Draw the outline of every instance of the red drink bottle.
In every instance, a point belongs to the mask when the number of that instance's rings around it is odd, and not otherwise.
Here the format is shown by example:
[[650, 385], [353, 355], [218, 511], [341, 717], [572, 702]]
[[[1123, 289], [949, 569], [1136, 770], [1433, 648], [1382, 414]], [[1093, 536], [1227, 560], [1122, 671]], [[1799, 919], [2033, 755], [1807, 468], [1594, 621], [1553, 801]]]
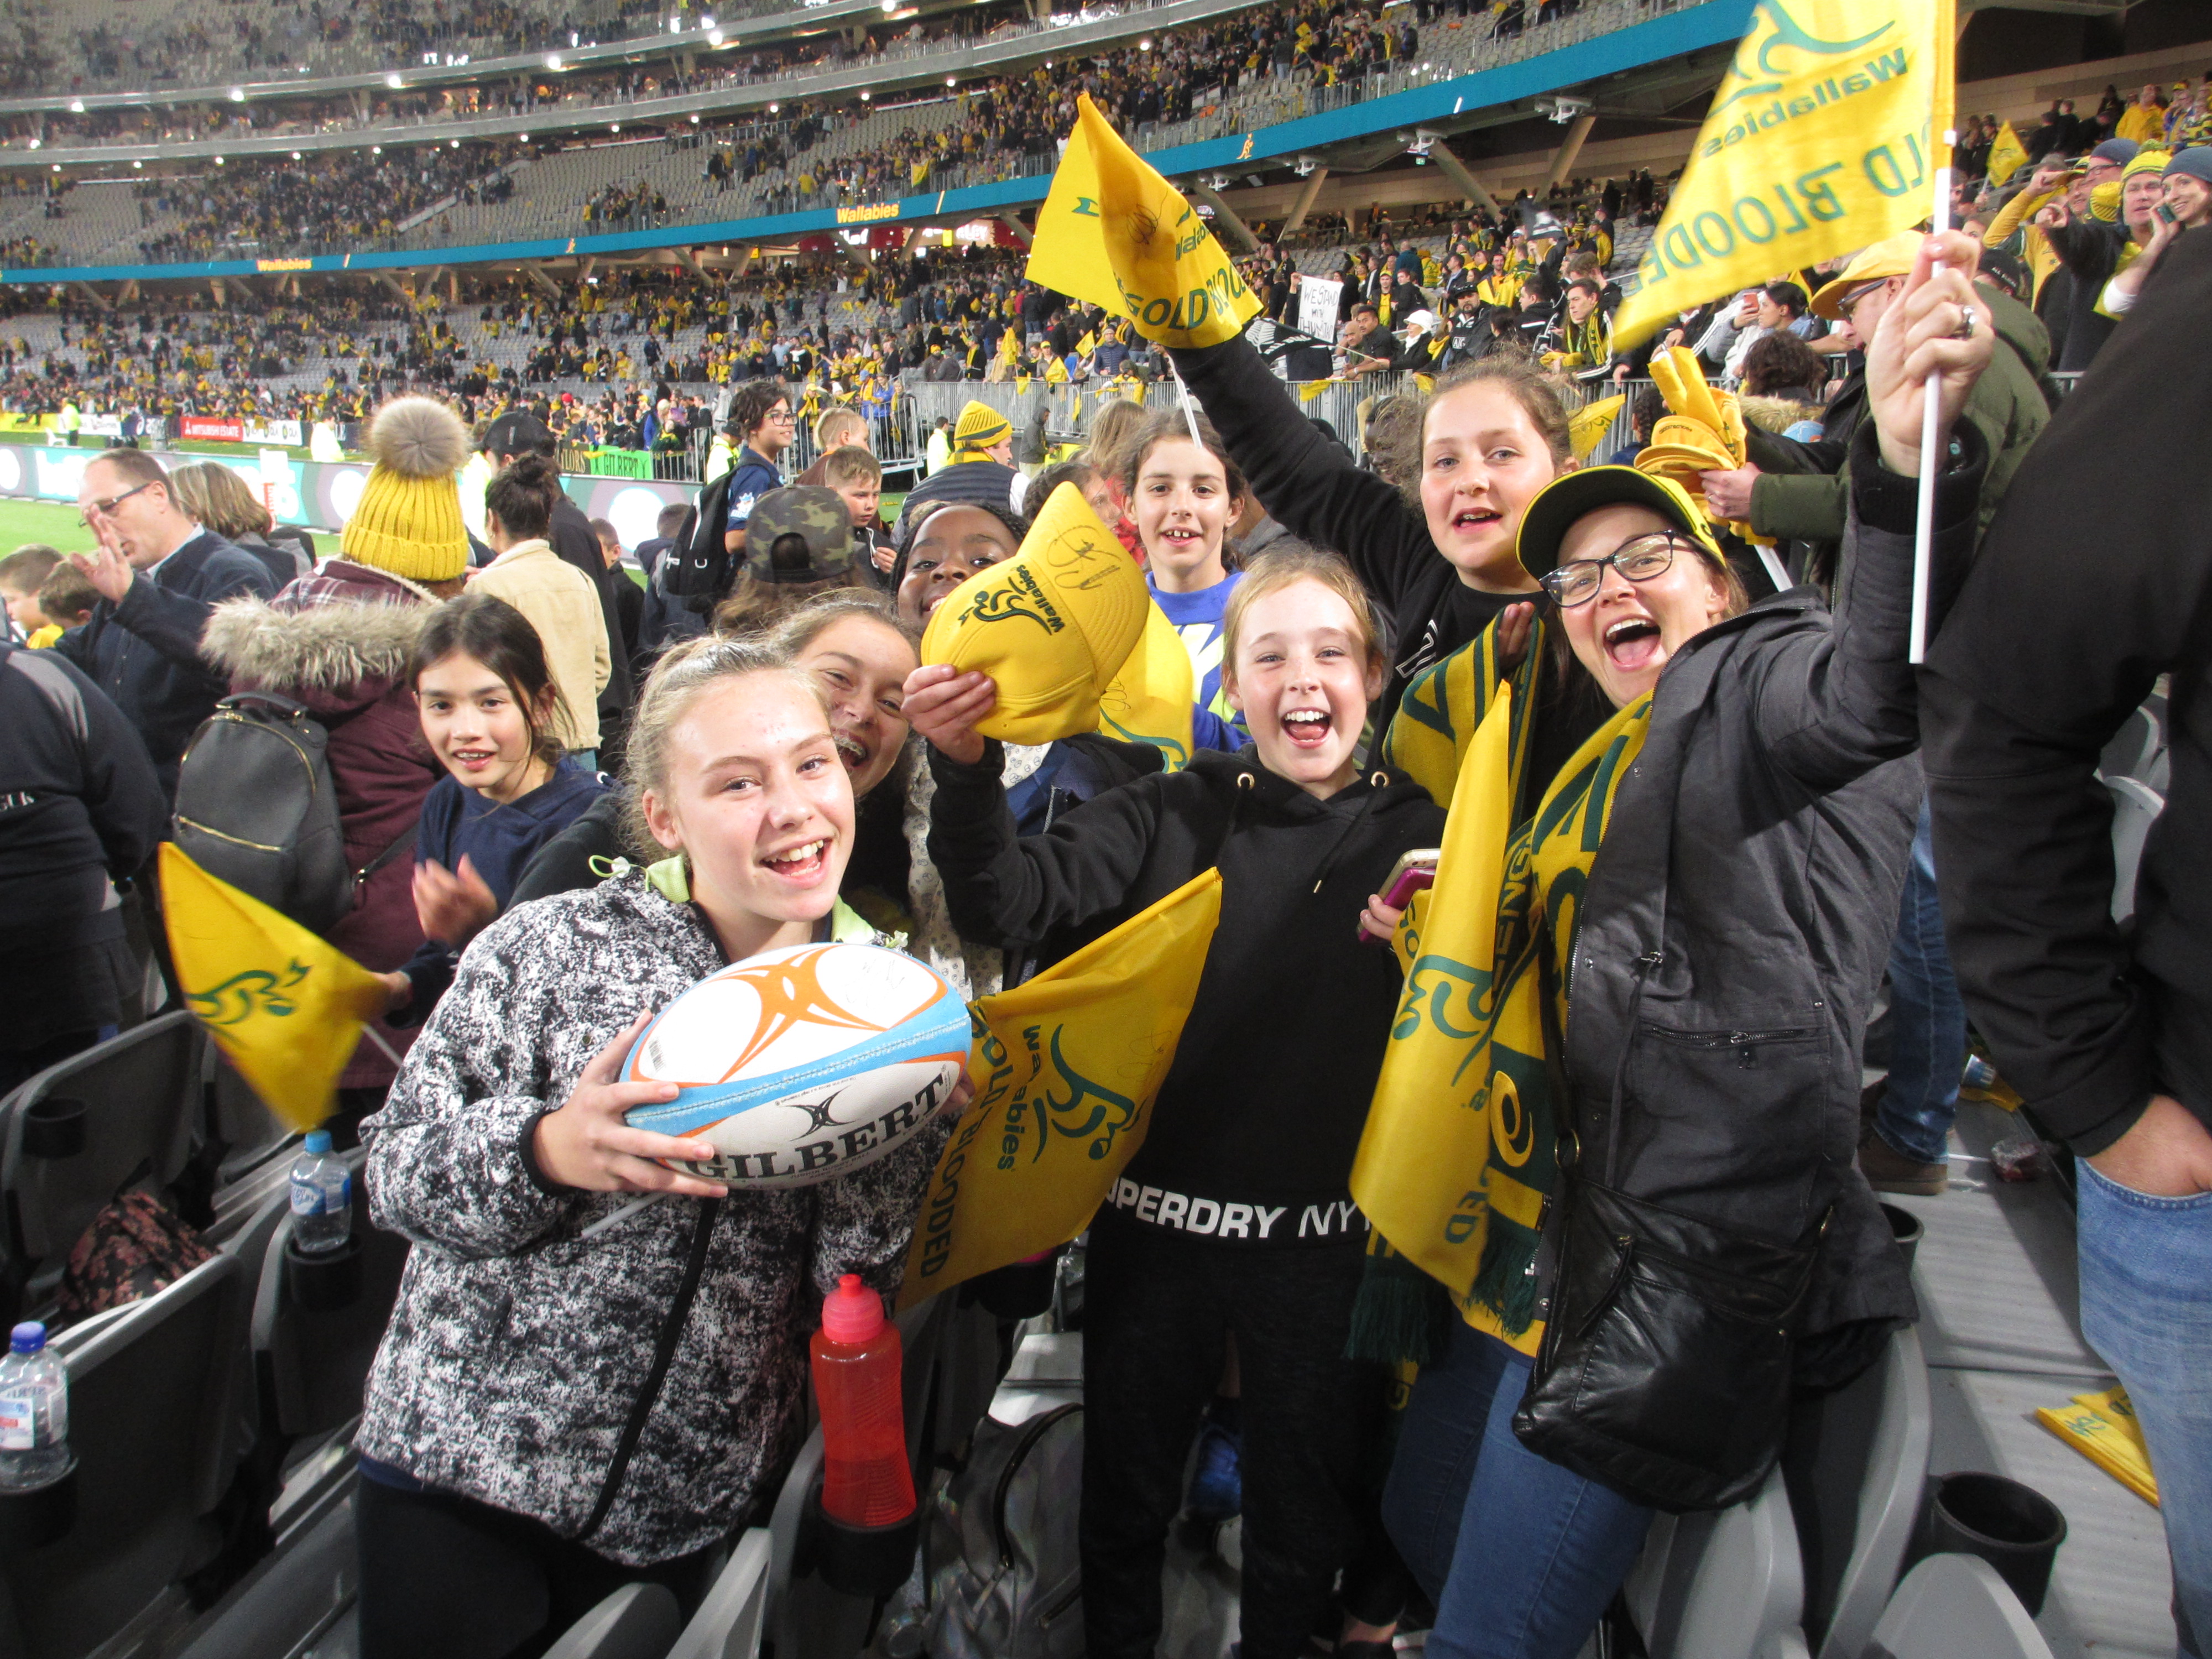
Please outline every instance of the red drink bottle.
[[830, 1520], [856, 1528], [878, 1528], [902, 1522], [915, 1510], [915, 1500], [907, 1451], [901, 1389], [902, 1349], [898, 1331], [884, 1316], [881, 1297], [854, 1275], [845, 1275], [824, 1301], [822, 1327], [811, 1339], [811, 1370], [823, 1431], [825, 1461], [822, 1510]]

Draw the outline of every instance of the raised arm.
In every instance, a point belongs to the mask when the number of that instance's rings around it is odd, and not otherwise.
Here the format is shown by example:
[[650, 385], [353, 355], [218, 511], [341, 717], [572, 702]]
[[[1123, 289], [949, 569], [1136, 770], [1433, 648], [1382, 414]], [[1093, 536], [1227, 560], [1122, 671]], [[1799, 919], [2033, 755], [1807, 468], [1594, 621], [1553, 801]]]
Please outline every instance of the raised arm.
[[1249, 341], [1240, 337], [1214, 347], [1173, 351], [1174, 364], [1216, 427], [1267, 511], [1299, 538], [1346, 556], [1367, 586], [1387, 605], [1396, 602], [1428, 561], [1440, 558], [1424, 526], [1390, 484], [1361, 468], [1317, 430]]
[[[1924, 244], [1902, 294], [1885, 314], [1868, 351], [1869, 418], [1861, 423], [1849, 465], [1851, 517], [1846, 533], [1845, 577], [1831, 631], [1791, 642], [1764, 666], [1758, 702], [1759, 736], [1773, 762], [1809, 790], [1821, 793], [1840, 787], [1883, 761], [1910, 751], [1918, 741], [1914, 671], [1908, 663], [1917, 481], [1923, 470], [1936, 474], [1930, 629], [1971, 557], [1979, 490], [1990, 457], [1978, 429], [1960, 419], [1966, 398], [1993, 354], [1995, 329], [1969, 283], [1978, 250], [1972, 240], [1955, 231], [1931, 240], [1954, 264], [1936, 267]], [[1938, 451], [1922, 453], [1923, 405], [1931, 372], [1936, 381]], [[1959, 332], [1971, 314], [1972, 331]]]

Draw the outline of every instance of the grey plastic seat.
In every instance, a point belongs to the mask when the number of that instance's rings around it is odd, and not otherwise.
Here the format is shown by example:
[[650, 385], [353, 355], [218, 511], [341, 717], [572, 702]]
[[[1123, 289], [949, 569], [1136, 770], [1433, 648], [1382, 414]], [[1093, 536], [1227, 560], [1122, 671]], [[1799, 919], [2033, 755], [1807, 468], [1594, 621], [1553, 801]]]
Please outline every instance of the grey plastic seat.
[[343, 1638], [343, 1622], [351, 1617], [356, 1589], [357, 1561], [349, 1463], [345, 1486], [333, 1488], [293, 1525], [280, 1529], [277, 1547], [196, 1626], [178, 1659], [270, 1659], [310, 1651], [327, 1652], [315, 1638], [336, 1633]]
[[328, 1433], [361, 1413], [365, 1381], [394, 1304], [409, 1247], [405, 1237], [371, 1227], [362, 1172], [367, 1153], [358, 1147], [342, 1155], [353, 1176], [353, 1233], [362, 1248], [362, 1289], [359, 1297], [345, 1307], [321, 1311], [303, 1306], [295, 1294], [285, 1257], [295, 1224], [288, 1206], [278, 1217], [259, 1260], [252, 1325], [252, 1350], [264, 1361], [260, 1372], [270, 1388], [269, 1416], [281, 1433], [295, 1437]]
[[297, 1144], [299, 1139], [269, 1108], [212, 1042], [208, 1045], [204, 1073], [205, 1086], [204, 1133], [226, 1150], [216, 1176], [219, 1206], [222, 1190]]
[[1978, 1558], [1946, 1553], [1924, 1559], [1907, 1575], [1872, 1633], [1865, 1656], [1884, 1655], [1889, 1659], [2052, 1659], [2051, 1651], [2016, 1595], [1991, 1565]]
[[569, 1628], [547, 1650], [544, 1659], [665, 1659], [683, 1626], [677, 1597], [664, 1585], [633, 1583], [615, 1591]]
[[58, 1335], [55, 1345], [70, 1372], [71, 1449], [76, 1459], [76, 1522], [64, 1535], [40, 1548], [0, 1555], [0, 1651], [27, 1659], [75, 1659], [100, 1644], [212, 1551], [217, 1538], [208, 1521], [233, 1473], [234, 1446], [228, 1430], [237, 1390], [245, 1383], [247, 1285], [236, 1258], [219, 1254], [152, 1297]]
[[[667, 1656], [667, 1659], [756, 1659], [769, 1626], [770, 1595], [775, 1581], [775, 1540], [772, 1528], [751, 1528], [740, 1535], [710, 1590]], [[787, 1565], [795, 1540], [795, 1531], [784, 1554]]]
[[1724, 1510], [1656, 1518], [1646, 1546], [1623, 1589], [1650, 1659], [1805, 1659], [1808, 1650], [1801, 1626], [1805, 1590], [1799, 1546], [1783, 1477], [1778, 1468], [1754, 1498]]
[[[26, 1306], [43, 1306], [59, 1281], [70, 1250], [99, 1212], [135, 1179], [166, 1185], [183, 1169], [195, 1127], [204, 1039], [191, 1015], [176, 1012], [148, 1022], [56, 1065], [24, 1083], [0, 1107], [0, 1192], [4, 1192], [9, 1222], [9, 1243], [27, 1280]], [[84, 1102], [82, 1149], [64, 1158], [27, 1154], [23, 1145], [26, 1116], [40, 1101], [66, 1097]]]
[[1919, 1509], [1929, 1465], [1932, 1413], [1927, 1365], [1917, 1331], [1908, 1327], [1893, 1334], [1881, 1359], [1850, 1386], [1807, 1403], [1794, 1413], [1783, 1466], [1800, 1543], [1806, 1583], [1805, 1628], [1820, 1659], [1857, 1659], [1897, 1584]]

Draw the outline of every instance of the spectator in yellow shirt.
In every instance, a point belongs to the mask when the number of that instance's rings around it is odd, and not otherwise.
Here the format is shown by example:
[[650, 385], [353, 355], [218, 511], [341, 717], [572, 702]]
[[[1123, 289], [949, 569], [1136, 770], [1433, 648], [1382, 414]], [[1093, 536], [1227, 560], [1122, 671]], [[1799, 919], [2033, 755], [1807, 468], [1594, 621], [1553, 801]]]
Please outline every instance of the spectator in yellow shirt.
[[2164, 137], [2166, 108], [2159, 86], [2154, 83], [2142, 87], [2136, 101], [2122, 112], [2116, 125], [2115, 137], [2141, 143], [2159, 140]]

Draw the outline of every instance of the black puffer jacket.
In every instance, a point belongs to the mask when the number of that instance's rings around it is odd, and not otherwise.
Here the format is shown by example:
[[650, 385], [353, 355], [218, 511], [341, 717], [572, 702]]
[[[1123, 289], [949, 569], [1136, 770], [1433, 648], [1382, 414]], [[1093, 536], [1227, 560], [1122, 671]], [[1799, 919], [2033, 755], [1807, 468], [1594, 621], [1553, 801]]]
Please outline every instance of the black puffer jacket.
[[[1915, 483], [1883, 470], [1869, 422], [1855, 440], [1844, 585], [1833, 617], [1808, 588], [1790, 589], [1705, 632], [1684, 647], [1659, 678], [1648, 738], [1620, 790], [1588, 885], [1570, 984], [1566, 1064], [1586, 1169], [1602, 1182], [1608, 1115], [1618, 1078], [1624, 1086], [1619, 1164], [1607, 1185], [1751, 1235], [1794, 1244], [1832, 1208], [1800, 1346], [1800, 1377], [1814, 1385], [1838, 1384], [1874, 1358], [1889, 1324], [1913, 1317], [1914, 1302], [1887, 1222], [1856, 1163], [1863, 1025], [1888, 953], [1921, 787], [1914, 672], [1905, 661], [1911, 601]], [[1936, 501], [1937, 597], [1955, 585], [1969, 558], [1986, 447], [1970, 422], [1960, 423], [1960, 461], [1941, 478]]]

